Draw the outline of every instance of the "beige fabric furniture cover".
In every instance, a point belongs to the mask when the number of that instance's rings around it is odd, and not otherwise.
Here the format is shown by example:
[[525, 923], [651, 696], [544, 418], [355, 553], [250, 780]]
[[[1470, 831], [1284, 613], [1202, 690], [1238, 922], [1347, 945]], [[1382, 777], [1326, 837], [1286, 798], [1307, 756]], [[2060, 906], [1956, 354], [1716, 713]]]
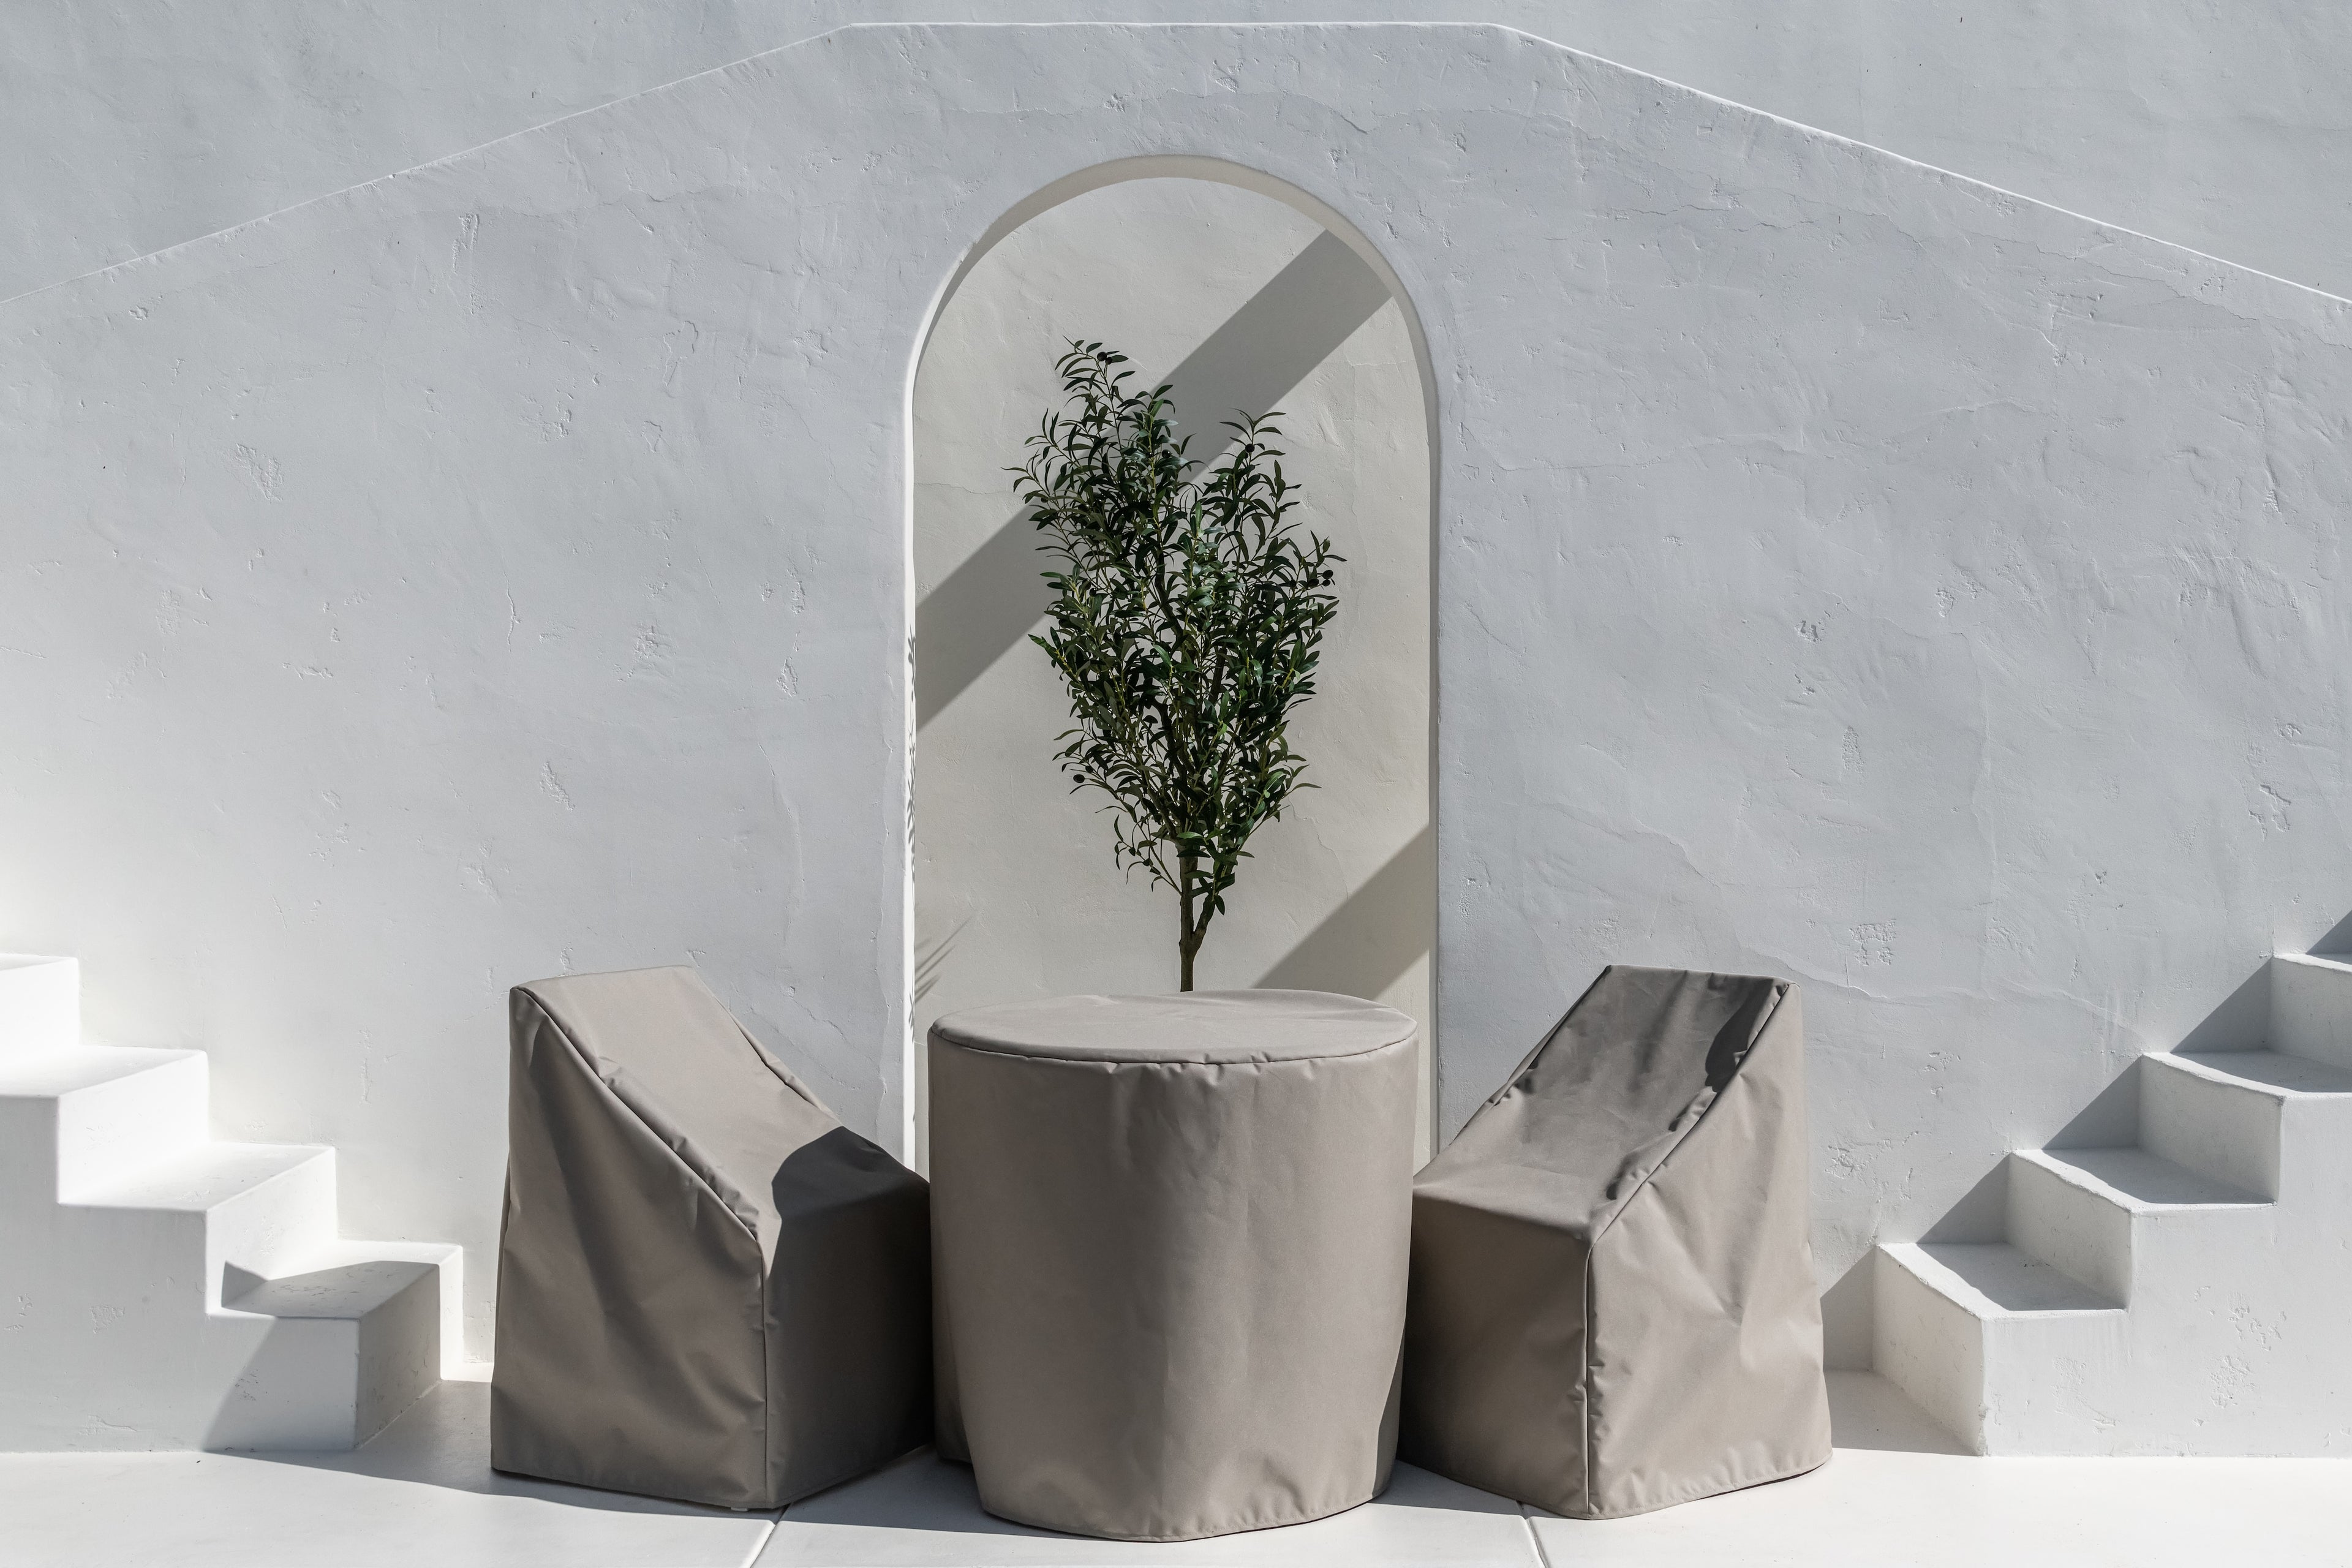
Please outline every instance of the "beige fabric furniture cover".
[[1394, 1447], [1394, 1386], [1405, 1302], [1416, 1073], [1412, 1020], [1367, 1001], [1308, 992], [1258, 991], [1136, 997], [1083, 996], [968, 1010], [940, 1019], [929, 1034], [935, 1263], [941, 1348], [941, 1450], [972, 1463], [988, 1511], [1031, 1525], [1122, 1540], [1174, 1541], [1310, 1521], [1368, 1501], [1386, 1486]]
[[665, 968], [534, 982], [511, 992], [510, 1148], [500, 1253], [490, 1430], [494, 1468], [557, 1480], [739, 1508], [772, 1508], [861, 1473], [922, 1445], [930, 1436], [928, 1203], [925, 1183], [836, 1119], [745, 1033], [690, 968]]
[[1797, 990], [1778, 979], [1611, 966], [1415, 1184], [1412, 1296], [1405, 1351], [1402, 1457], [1454, 1479], [1571, 1517], [1618, 1517], [1801, 1473], [1826, 1462], [1831, 1451], [1817, 1290], [1811, 1268], [1802, 1028]]

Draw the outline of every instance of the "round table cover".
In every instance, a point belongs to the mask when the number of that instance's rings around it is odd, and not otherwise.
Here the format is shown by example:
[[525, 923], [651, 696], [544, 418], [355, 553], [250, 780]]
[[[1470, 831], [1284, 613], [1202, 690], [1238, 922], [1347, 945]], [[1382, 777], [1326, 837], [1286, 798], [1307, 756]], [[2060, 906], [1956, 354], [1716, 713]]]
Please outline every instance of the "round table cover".
[[1410, 1240], [1416, 1062], [1412, 1020], [1371, 1002], [1307, 991], [1249, 991], [1135, 997], [1080, 996], [973, 1009], [942, 1017], [929, 1035], [940, 1447], [972, 1463], [984, 1508], [1021, 1523], [1117, 1539], [1167, 1542], [1299, 1522], [1366, 1502], [1385, 1486], [1392, 1458]]

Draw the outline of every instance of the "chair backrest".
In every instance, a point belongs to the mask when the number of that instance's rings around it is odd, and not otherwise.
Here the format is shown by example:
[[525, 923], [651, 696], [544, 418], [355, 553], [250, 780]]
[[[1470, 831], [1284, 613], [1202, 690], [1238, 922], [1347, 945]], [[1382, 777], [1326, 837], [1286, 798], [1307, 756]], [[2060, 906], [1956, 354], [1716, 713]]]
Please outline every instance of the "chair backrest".
[[1612, 965], [1607, 968], [1449, 1145], [1416, 1179], [1416, 1189], [1436, 1190], [1594, 1237], [1695, 1126], [1716, 1098], [1737, 1076], [1790, 987], [1775, 978]]
[[519, 1044], [538, 1028], [561, 1033], [587, 1068], [745, 1222], [772, 1258], [780, 1227], [776, 1190], [780, 1163], [838, 1130], [838, 1120], [795, 1078], [758, 1046], [691, 967], [674, 966], [536, 981], [516, 988], [515, 1011]]

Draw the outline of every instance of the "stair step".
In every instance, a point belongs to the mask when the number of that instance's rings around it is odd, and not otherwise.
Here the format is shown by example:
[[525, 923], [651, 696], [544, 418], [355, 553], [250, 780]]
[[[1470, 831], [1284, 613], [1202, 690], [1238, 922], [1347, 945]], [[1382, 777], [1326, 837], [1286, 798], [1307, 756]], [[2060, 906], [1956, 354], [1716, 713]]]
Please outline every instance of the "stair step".
[[47, 1099], [98, 1086], [190, 1058], [202, 1059], [202, 1052], [175, 1049], [77, 1045], [61, 1049], [0, 1058], [0, 1098]]
[[2352, 1069], [2352, 959], [2345, 955], [2277, 955], [2271, 960], [2270, 1046], [2289, 1055]]
[[204, 1142], [208, 1127], [208, 1069], [205, 1056], [197, 1051], [78, 1046], [60, 1051], [0, 1059], [0, 1173], [16, 1191], [46, 1193], [50, 1199], [108, 1181]]
[[2014, 1401], [2020, 1369], [2037, 1369], [2023, 1384], [2030, 1390], [2049, 1385], [2053, 1369], [2097, 1363], [2113, 1353], [2127, 1328], [2129, 1315], [2123, 1306], [2008, 1243], [1889, 1243], [1877, 1248], [1872, 1279], [1874, 1314], [1874, 1352], [1877, 1368], [1974, 1452], [1990, 1452], [2012, 1443], [2021, 1423], [2034, 1417]]
[[2135, 1213], [2189, 1206], [2256, 1206], [2270, 1201], [2256, 1194], [2206, 1175], [2140, 1148], [2024, 1151], [2015, 1157], [2044, 1167], [2069, 1183], [2086, 1189]]
[[304, 1254], [289, 1272], [263, 1279], [232, 1269], [223, 1305], [227, 1311], [268, 1317], [272, 1324], [208, 1436], [207, 1446], [218, 1449], [346, 1449], [365, 1442], [440, 1379], [446, 1321], [454, 1321], [460, 1251], [453, 1246], [335, 1241]]
[[205, 1144], [83, 1190], [71, 1200], [79, 1206], [199, 1212], [215, 1209], [286, 1174], [300, 1172], [320, 1162], [331, 1162], [332, 1151], [325, 1146], [223, 1142]]
[[233, 1283], [224, 1289], [223, 1309], [277, 1318], [361, 1320], [436, 1269], [432, 1262], [374, 1258], [271, 1278], [242, 1277], [251, 1283]]
[[335, 1158], [332, 1149], [319, 1146], [216, 1142], [197, 1145], [121, 1176], [69, 1194], [64, 1201], [79, 1208], [142, 1216], [163, 1223], [155, 1237], [168, 1258], [202, 1268], [207, 1305], [216, 1307], [228, 1268], [267, 1277], [280, 1273], [286, 1260], [310, 1253], [333, 1236], [336, 1221]]
[[2169, 1057], [2170, 1061], [2211, 1077], [2294, 1095], [2352, 1096], [2352, 1068], [2271, 1050]]
[[2211, 1216], [2258, 1211], [2268, 1200], [2138, 1147], [2016, 1152], [2009, 1159], [2008, 1239], [2021, 1252], [2055, 1268], [2100, 1297], [2120, 1302], [2131, 1301], [2146, 1248], [2165, 1249], [2163, 1232], [2210, 1225]]
[[2063, 1312], [2122, 1311], [2121, 1303], [2084, 1286], [2061, 1270], [2007, 1243], [1923, 1243], [1885, 1249], [1926, 1283], [1979, 1319]]
[[290, 1260], [278, 1271], [280, 1278], [379, 1263], [408, 1263], [430, 1266], [439, 1271], [443, 1310], [440, 1333], [453, 1361], [461, 1360], [463, 1339], [463, 1247], [450, 1243], [346, 1239], [339, 1237], [328, 1240]]
[[26, 954], [0, 954], [0, 1058], [41, 1054], [72, 1047], [79, 1039], [79, 963], [73, 959]]
[[2231, 1058], [2231, 1070], [2214, 1067], [2217, 1058], [2160, 1054], [2143, 1057], [2139, 1063], [2139, 1143], [2151, 1152], [2228, 1185], [2269, 1199], [2279, 1194], [2283, 1106], [2298, 1093], [2264, 1080], [2269, 1078], [2309, 1078], [2305, 1068], [2275, 1052], [2247, 1052]]

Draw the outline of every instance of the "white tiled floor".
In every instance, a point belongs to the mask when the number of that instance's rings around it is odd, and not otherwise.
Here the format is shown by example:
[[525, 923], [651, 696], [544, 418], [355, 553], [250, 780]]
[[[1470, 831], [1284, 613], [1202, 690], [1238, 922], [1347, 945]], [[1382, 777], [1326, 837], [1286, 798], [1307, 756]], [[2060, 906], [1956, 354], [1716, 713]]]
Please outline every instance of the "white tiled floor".
[[2352, 1459], [1987, 1459], [1964, 1456], [1891, 1385], [1870, 1374], [1831, 1374], [1838, 1449], [1831, 1464], [1810, 1476], [1622, 1521], [1581, 1522], [1540, 1514], [1532, 1521], [1550, 1568], [2342, 1568], [2352, 1563]]
[[255, 1457], [197, 1454], [0, 1455], [0, 1568], [740, 1568], [760, 1551], [773, 1525], [772, 1514], [740, 1514], [520, 1479], [493, 1473], [488, 1467], [488, 1384], [444, 1383], [366, 1447], [349, 1454]]
[[1187, 1568], [2352, 1568], [2352, 1460], [1983, 1460], [1960, 1456], [1885, 1383], [1864, 1374], [1832, 1374], [1839, 1454], [1816, 1475], [1632, 1520], [1593, 1523], [1522, 1515], [1513, 1505], [1407, 1468], [1379, 1502], [1317, 1524], [1176, 1546], [1147, 1547], [1087, 1542], [1001, 1523], [977, 1510], [968, 1471], [922, 1457], [773, 1516], [730, 1513], [497, 1477], [487, 1468], [487, 1387], [447, 1384], [365, 1448], [348, 1456], [257, 1458], [181, 1454], [0, 1457], [0, 1568], [1065, 1568], [1162, 1563]]

